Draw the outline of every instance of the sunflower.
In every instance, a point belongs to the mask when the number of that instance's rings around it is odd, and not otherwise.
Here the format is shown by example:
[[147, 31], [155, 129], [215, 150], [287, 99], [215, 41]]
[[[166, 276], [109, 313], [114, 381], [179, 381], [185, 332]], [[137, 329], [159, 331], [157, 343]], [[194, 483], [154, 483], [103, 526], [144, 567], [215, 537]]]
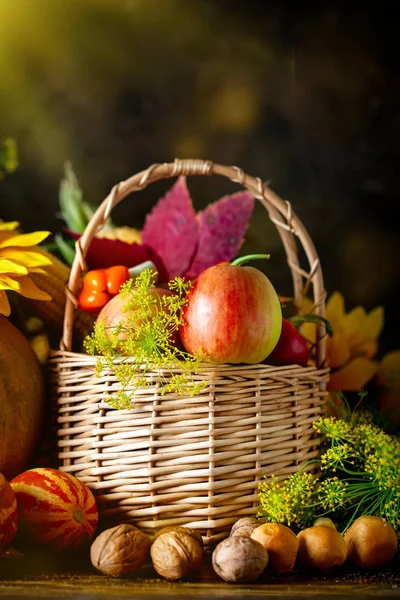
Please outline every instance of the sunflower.
[[50, 295], [39, 289], [29, 275], [36, 273], [46, 273], [44, 267], [53, 263], [50, 259], [37, 251], [36, 246], [46, 238], [50, 232], [40, 231], [27, 234], [20, 234], [17, 230], [20, 224], [16, 221], [7, 223], [0, 220], [0, 313], [8, 317], [11, 311], [9, 302], [7, 297], [6, 290], [14, 291], [28, 298], [40, 300], [51, 300]]

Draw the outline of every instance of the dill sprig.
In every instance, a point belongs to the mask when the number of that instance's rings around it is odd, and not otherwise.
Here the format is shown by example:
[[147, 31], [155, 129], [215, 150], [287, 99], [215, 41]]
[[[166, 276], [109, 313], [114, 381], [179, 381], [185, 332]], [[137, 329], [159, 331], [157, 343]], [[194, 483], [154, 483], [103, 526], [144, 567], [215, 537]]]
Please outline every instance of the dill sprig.
[[[309, 526], [317, 517], [330, 516], [335, 519], [339, 529], [345, 532], [355, 519], [363, 515], [372, 515], [381, 517], [390, 522], [400, 537], [400, 438], [388, 434], [373, 423], [372, 416], [367, 412], [354, 411], [339, 419], [334, 417], [322, 417], [312, 425], [323, 438], [323, 445], [320, 458], [309, 462], [299, 471], [282, 482], [278, 482], [276, 478], [268, 478], [259, 483], [259, 506], [258, 515], [272, 521], [303, 528]], [[318, 475], [313, 475], [304, 471], [313, 467], [319, 469]]]
[[155, 289], [156, 274], [147, 268], [134, 280], [127, 281], [122, 287], [120, 292], [122, 301], [121, 318], [116, 325], [111, 326], [103, 322], [96, 322], [93, 331], [84, 341], [85, 350], [91, 355], [97, 356], [96, 367], [96, 375], [102, 376], [107, 368], [114, 374], [121, 387], [105, 396], [107, 403], [114, 408], [131, 408], [134, 394], [140, 388], [150, 388], [157, 385], [159, 394], [170, 392], [192, 396], [199, 394], [206, 385], [205, 381], [195, 381], [193, 375], [197, 373], [203, 357], [191, 355], [181, 348], [178, 342], [179, 328], [183, 321], [182, 311], [187, 301], [187, 294], [192, 284], [179, 277], [171, 280], [168, 285], [171, 295], [158, 294]]

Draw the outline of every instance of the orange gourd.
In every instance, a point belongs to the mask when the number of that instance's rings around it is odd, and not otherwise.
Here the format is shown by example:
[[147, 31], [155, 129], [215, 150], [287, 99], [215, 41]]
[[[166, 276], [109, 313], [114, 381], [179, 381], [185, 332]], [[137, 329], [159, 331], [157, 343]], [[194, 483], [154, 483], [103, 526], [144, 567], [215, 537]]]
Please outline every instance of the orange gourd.
[[3, 475], [0, 472], [0, 556], [9, 548], [16, 534], [18, 523], [17, 504], [15, 495], [10, 485]]
[[0, 472], [9, 480], [27, 467], [32, 458], [40, 436], [44, 414], [45, 390], [43, 376], [40, 364], [28, 341], [20, 331], [4, 316], [0, 314]]

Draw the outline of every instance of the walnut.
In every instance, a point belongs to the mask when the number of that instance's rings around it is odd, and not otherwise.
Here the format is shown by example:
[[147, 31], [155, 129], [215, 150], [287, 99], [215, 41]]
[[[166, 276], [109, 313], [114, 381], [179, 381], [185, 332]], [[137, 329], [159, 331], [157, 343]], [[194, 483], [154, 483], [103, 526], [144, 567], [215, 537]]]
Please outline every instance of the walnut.
[[248, 537], [240, 536], [233, 536], [224, 540], [217, 545], [212, 556], [212, 565], [216, 573], [227, 582], [251, 582], [258, 578], [264, 570], [268, 562], [268, 554], [264, 547], [259, 543]]
[[153, 540], [150, 551], [151, 556], [154, 568], [159, 574], [167, 579], [173, 580], [180, 579], [191, 573], [199, 567], [203, 556], [203, 543], [200, 535], [196, 532], [187, 528], [167, 528], [159, 532]]
[[144, 563], [150, 547], [150, 538], [132, 525], [128, 524], [123, 524], [106, 530], [99, 534], [91, 546], [90, 553], [91, 561], [94, 567], [105, 574], [116, 577], [130, 574]]
[[204, 550], [204, 544], [203, 539], [200, 533], [196, 530], [191, 528], [183, 527], [178, 527], [168, 526], [158, 530], [152, 539], [152, 544], [156, 538], [161, 534], [173, 531], [184, 533], [193, 536], [200, 544], [202, 549]]
[[230, 533], [230, 537], [241, 536], [250, 537], [255, 528], [257, 528], [263, 522], [253, 517], [244, 517], [235, 522], [232, 527]]

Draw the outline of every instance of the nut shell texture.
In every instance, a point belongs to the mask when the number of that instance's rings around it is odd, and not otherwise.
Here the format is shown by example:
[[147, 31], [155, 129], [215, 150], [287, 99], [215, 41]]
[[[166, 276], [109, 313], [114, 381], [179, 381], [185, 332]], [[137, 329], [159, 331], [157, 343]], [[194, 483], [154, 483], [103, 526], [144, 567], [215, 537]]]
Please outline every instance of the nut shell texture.
[[103, 531], [95, 540], [91, 547], [90, 553], [91, 561], [94, 567], [107, 575], [117, 577], [130, 574], [143, 564], [147, 557], [150, 546], [150, 538], [132, 525], [124, 524]]
[[268, 562], [268, 553], [262, 545], [248, 537], [240, 536], [233, 536], [224, 540], [217, 545], [212, 556], [212, 565], [216, 573], [226, 582], [251, 582], [258, 578], [264, 570]]
[[173, 580], [180, 579], [188, 575], [194, 571], [200, 566], [203, 555], [203, 542], [198, 539], [198, 534], [194, 535], [190, 532], [183, 531], [179, 528], [159, 533], [152, 542], [150, 553], [154, 568], [158, 574], [167, 579]]
[[243, 517], [234, 523], [231, 529], [230, 533], [230, 537], [242, 536], [246, 537], [250, 537], [253, 531], [263, 522], [259, 520], [254, 517]]

